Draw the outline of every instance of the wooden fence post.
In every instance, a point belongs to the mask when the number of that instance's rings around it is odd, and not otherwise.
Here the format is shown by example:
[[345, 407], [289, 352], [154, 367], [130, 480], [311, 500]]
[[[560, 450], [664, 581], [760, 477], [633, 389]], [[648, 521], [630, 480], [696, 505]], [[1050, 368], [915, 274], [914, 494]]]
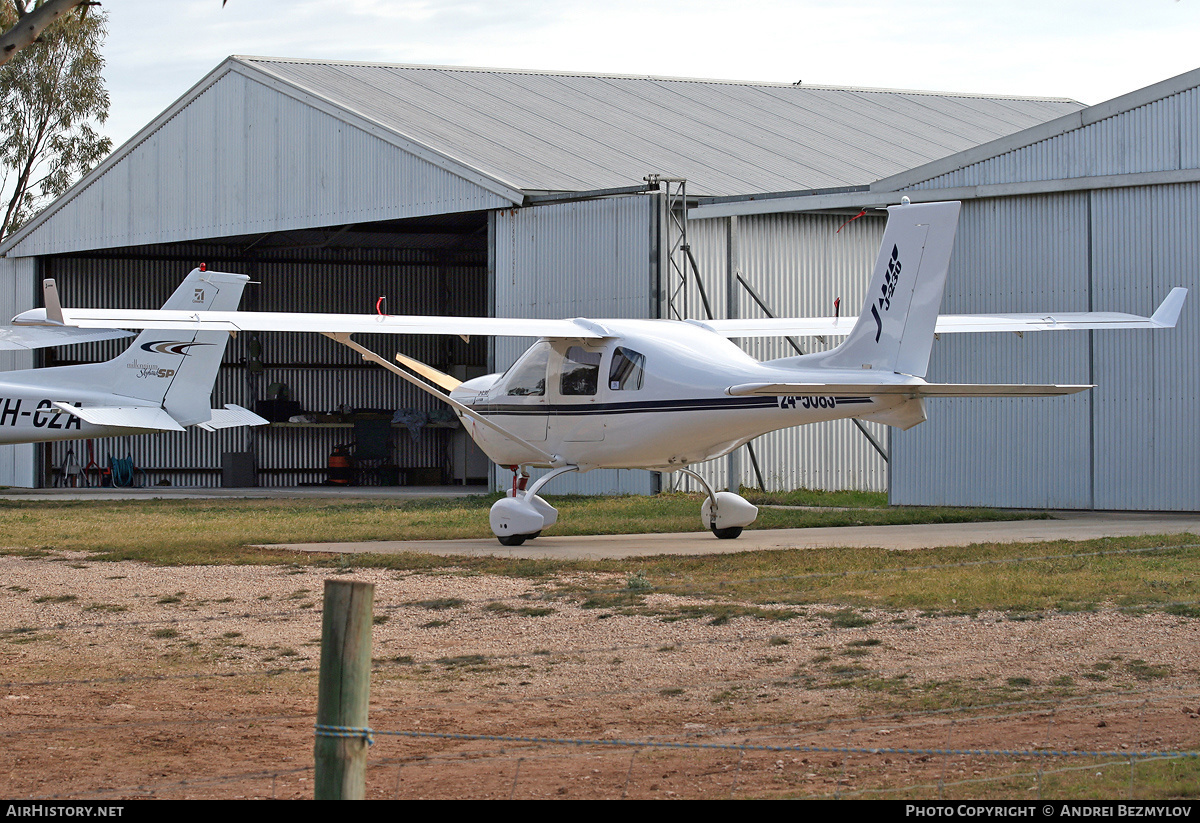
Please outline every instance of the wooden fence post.
[[315, 745], [315, 799], [364, 799], [368, 740], [368, 710], [370, 686], [374, 584], [338, 579], [326, 579], [324, 589], [323, 618]]

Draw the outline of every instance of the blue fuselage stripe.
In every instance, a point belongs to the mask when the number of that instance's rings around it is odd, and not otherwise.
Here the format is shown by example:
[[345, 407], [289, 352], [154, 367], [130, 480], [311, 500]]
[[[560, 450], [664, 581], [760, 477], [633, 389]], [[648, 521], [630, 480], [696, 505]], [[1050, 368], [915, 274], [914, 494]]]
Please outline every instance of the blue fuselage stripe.
[[[493, 404], [471, 405], [472, 410], [483, 415], [581, 415], [659, 413], [668, 412], [780, 408], [778, 397], [742, 397], [658, 400], [615, 403], [565, 403], [530, 405], [520, 404]], [[833, 397], [837, 405], [868, 404], [872, 402], [870, 397], [847, 397]]]

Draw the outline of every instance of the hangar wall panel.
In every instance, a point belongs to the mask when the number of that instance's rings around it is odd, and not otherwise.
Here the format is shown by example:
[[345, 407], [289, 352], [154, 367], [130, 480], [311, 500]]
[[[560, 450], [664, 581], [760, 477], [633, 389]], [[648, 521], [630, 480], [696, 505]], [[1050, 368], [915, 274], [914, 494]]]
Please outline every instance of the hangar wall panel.
[[1200, 439], [1194, 434], [1200, 399], [1200, 313], [1196, 301], [1200, 288], [1196, 261], [1200, 261], [1200, 184], [1097, 191], [1092, 194], [1093, 298], [1096, 310], [1118, 310], [1149, 314], [1174, 285], [1191, 289], [1178, 327], [1168, 331], [1118, 331], [1094, 334], [1095, 390], [1095, 507], [1103, 509], [1200, 510]]
[[[651, 306], [647, 293], [657, 261], [658, 195], [593, 200], [498, 211], [493, 236], [494, 314], [501, 317], [528, 317], [650, 318]], [[653, 493], [655, 480], [650, 472], [639, 470], [597, 470], [582, 474], [572, 474], [555, 480], [547, 490], [551, 494]], [[494, 345], [494, 369], [504, 372], [535, 338], [497, 338]], [[495, 476], [499, 489], [509, 485], [511, 473], [497, 468]]]
[[[927, 399], [928, 421], [907, 431], [892, 431], [891, 502], [895, 504], [941, 505], [982, 505], [1026, 508], [1088, 508], [1092, 506], [1091, 446], [1093, 397], [1087, 392], [1063, 398], [997, 399]], [[1079, 193], [1032, 197], [964, 202], [941, 311], [948, 313], [1088, 310], [1088, 194]], [[1092, 383], [1087, 331], [1018, 336], [1010, 334], [946, 335], [934, 343], [928, 380], [935, 382]]]
[[[878, 252], [885, 221], [875, 214], [847, 223], [848, 215], [777, 214], [690, 221], [688, 234], [715, 314], [719, 317], [763, 317], [763, 311], [742, 286], [734, 286], [731, 312], [729, 273], [740, 273], [777, 317], [830, 316], [835, 299], [841, 297], [841, 314], [857, 315], [865, 299], [871, 269]], [[886, 490], [888, 477], [885, 461], [850, 421], [835, 421], [772, 432], [751, 441], [767, 487], [772, 490], [790, 490], [794, 488]], [[705, 478], [722, 488], [759, 485], [749, 456], [743, 447], [728, 457], [704, 465]], [[797, 351], [782, 337], [739, 340], [743, 349], [759, 360], [793, 356]], [[803, 338], [796, 341], [805, 353], [823, 350], [840, 341]], [[885, 426], [866, 424], [875, 437], [886, 445]], [[701, 317], [702, 305], [694, 292], [689, 304], [695, 317]]]
[[433, 214], [482, 210], [510, 204], [507, 200], [336, 117], [238, 73], [227, 72], [128, 152], [121, 151], [55, 204], [53, 218], [41, 223], [8, 253], [15, 257], [372, 221]]
[[977, 163], [971, 164], [912, 186], [916, 190], [978, 185], [1200, 168], [1200, 88], [1192, 87], [1181, 92]]
[[[35, 297], [36, 271], [36, 261], [30, 258], [20, 259], [0, 259], [0, 317], [4, 323], [14, 315], [40, 304], [40, 297]], [[0, 445], [0, 485], [31, 487], [36, 486], [36, 451], [33, 445]], [[33, 352], [0, 352], [0, 381], [4, 377], [3, 372], [12, 370], [33, 368]]]

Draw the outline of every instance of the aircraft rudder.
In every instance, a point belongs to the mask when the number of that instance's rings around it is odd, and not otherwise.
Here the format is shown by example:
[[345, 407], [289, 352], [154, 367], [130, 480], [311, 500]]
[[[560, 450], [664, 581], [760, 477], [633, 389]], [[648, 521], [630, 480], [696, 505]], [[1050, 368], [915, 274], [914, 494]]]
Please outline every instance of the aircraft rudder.
[[862, 311], [852, 331], [841, 345], [818, 357], [819, 364], [831, 368], [872, 369], [922, 376], [926, 373], [935, 324], [938, 317], [961, 204], [953, 201], [892, 206]]
[[[158, 402], [184, 426], [208, 420], [211, 415], [209, 397], [230, 334], [224, 331], [185, 332], [144, 329], [126, 351], [108, 363], [113, 391], [117, 394]], [[224, 311], [236, 309], [248, 279], [246, 275], [193, 269], [161, 307], [166, 310]]]

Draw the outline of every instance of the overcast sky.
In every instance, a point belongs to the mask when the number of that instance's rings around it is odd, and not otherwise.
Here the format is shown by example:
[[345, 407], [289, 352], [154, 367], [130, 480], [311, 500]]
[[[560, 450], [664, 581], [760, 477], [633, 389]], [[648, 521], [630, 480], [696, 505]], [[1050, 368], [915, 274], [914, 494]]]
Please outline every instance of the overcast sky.
[[687, 3], [658, 0], [274, 0], [204, 0], [102, 0], [109, 17], [106, 75], [112, 100], [107, 132], [119, 146], [231, 54], [754, 80], [819, 84], [1069, 97], [1091, 105], [1200, 66], [1200, 0], [1009, 0], [973, 4], [962, 0], [861, 0], [851, 3], [810, 0], [691, 0]]

